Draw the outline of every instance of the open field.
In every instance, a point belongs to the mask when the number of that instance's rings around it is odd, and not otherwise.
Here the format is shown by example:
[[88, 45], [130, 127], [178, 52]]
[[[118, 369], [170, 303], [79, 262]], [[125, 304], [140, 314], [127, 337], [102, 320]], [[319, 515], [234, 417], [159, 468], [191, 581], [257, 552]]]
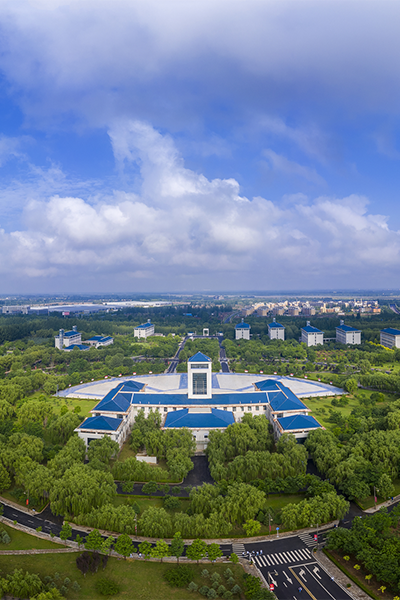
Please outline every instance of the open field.
[[[10, 573], [17, 567], [43, 577], [47, 575], [53, 576], [57, 572], [63, 581], [67, 576], [72, 582], [76, 580], [81, 587], [80, 592], [68, 591], [67, 598], [71, 600], [79, 599], [96, 600], [105, 599], [95, 589], [96, 580], [107, 576], [119, 583], [121, 592], [112, 598], [151, 600], [159, 599], [166, 600], [193, 600], [194, 594], [183, 588], [171, 588], [163, 578], [163, 573], [174, 565], [167, 563], [126, 560], [114, 558], [110, 558], [105, 570], [100, 567], [98, 573], [83, 576], [76, 566], [76, 558], [80, 552], [68, 554], [9, 556], [2, 556], [2, 569], [4, 573]], [[200, 577], [201, 570], [206, 568], [211, 572], [217, 572], [223, 577], [223, 572], [228, 566], [233, 572], [237, 582], [243, 589], [243, 581], [242, 576], [244, 572], [240, 565], [216, 564], [208, 564], [191, 564], [194, 574], [193, 580], [198, 584], [203, 585], [206, 581]]]
[[11, 543], [6, 545], [0, 543], [0, 550], [18, 550], [41, 549], [45, 549], [60, 548], [64, 546], [44, 539], [42, 539], [13, 528], [0, 522], [0, 530], [5, 529], [11, 538]]

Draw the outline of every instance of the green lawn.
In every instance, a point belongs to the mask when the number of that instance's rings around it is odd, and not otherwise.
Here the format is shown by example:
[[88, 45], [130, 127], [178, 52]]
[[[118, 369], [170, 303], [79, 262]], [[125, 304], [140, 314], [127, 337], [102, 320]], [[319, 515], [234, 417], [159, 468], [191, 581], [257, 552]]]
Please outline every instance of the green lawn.
[[0, 523], [0, 530], [5, 529], [11, 538], [11, 543], [6, 545], [0, 543], [0, 550], [17, 550], [40, 549], [62, 548], [61, 545], [50, 541], [33, 536], [13, 528], [2, 523]]
[[118, 455], [118, 459], [120, 462], [124, 462], [127, 458], [134, 457], [136, 457], [136, 453], [130, 448], [129, 437], [125, 442], [122, 447]]
[[54, 405], [54, 410], [55, 414], [59, 414], [62, 406], [67, 406], [70, 410], [74, 410], [77, 405], [81, 408], [79, 415], [86, 418], [86, 417], [90, 416], [90, 412], [99, 401], [98, 399], [93, 400], [89, 399], [69, 398], [61, 398], [61, 397], [56, 400], [60, 400], [59, 404]]
[[[26, 506], [26, 501], [25, 499], [21, 500], [18, 499], [10, 493], [14, 488], [10, 488], [10, 489], [2, 492], [1, 497], [20, 506]], [[29, 507], [31, 508], [35, 508], [36, 512], [41, 512], [45, 507], [48, 502], [48, 500], [44, 501], [40, 501], [42, 502], [39, 504], [34, 504], [30, 503]]]
[[[171, 588], [163, 578], [163, 573], [174, 565], [166, 563], [127, 560], [110, 558], [105, 571], [100, 567], [98, 573], [83, 576], [76, 566], [76, 557], [81, 553], [47, 555], [2, 556], [1, 561], [2, 571], [8, 574], [16, 568], [21, 568], [25, 571], [36, 573], [42, 577], [48, 575], [53, 576], [55, 572], [59, 573], [61, 581], [67, 577], [72, 581], [77, 581], [81, 587], [80, 592], [68, 591], [67, 599], [73, 600], [77, 599], [100, 600], [105, 598], [95, 591], [95, 580], [105, 576], [111, 578], [119, 583], [121, 591], [115, 598], [146, 600], [191, 600], [199, 596], [181, 588]], [[218, 572], [222, 576], [225, 569], [229, 566], [233, 572], [237, 583], [243, 588], [243, 581], [242, 576], [244, 572], [241, 565], [216, 564], [212, 565], [196, 564], [191, 565], [194, 572], [194, 581], [200, 585], [207, 584], [207, 580], [202, 579], [200, 575], [202, 569], [207, 568], [211, 572]]]
[[[116, 506], [125, 505], [129, 505], [136, 501], [140, 508], [141, 513], [145, 510], [151, 507], [157, 508], [161, 508], [164, 506], [163, 497], [142, 496], [124, 495], [121, 494], [116, 497], [113, 503]], [[179, 512], [186, 512], [190, 504], [190, 500], [187, 498], [179, 498], [181, 504], [179, 509], [175, 510], [168, 510], [166, 511], [172, 513]]]

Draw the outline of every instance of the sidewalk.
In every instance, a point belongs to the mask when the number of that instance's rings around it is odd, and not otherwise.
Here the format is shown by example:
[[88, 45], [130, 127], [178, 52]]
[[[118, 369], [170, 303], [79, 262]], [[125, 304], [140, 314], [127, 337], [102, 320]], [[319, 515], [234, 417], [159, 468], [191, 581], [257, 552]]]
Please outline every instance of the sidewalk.
[[[371, 600], [369, 596], [351, 580], [320, 550], [318, 550], [314, 555], [318, 563], [322, 566], [329, 576], [334, 577], [336, 583], [342, 587], [346, 592], [356, 600]], [[348, 583], [352, 586], [350, 588], [346, 587]]]
[[382, 508], [384, 507], [388, 507], [394, 504], [400, 500], [400, 495], [398, 495], [393, 498], [393, 502], [391, 499], [370, 508], [364, 510], [363, 512], [365, 513], [372, 514], [378, 511]]

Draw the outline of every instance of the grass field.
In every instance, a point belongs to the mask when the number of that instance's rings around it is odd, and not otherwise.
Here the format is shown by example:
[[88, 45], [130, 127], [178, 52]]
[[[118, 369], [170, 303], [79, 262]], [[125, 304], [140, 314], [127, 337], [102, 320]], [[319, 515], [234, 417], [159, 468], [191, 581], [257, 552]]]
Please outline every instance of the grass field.
[[[48, 575], [53, 576], [55, 572], [59, 573], [61, 581], [68, 577], [72, 582], [76, 580], [81, 587], [80, 592], [68, 591], [67, 598], [71, 600], [79, 599], [98, 600], [105, 599], [95, 589], [96, 580], [103, 577], [109, 577], [119, 583], [121, 592], [112, 598], [129, 600], [133, 598], [140, 600], [191, 600], [198, 595], [181, 588], [173, 588], [168, 585], [163, 578], [163, 573], [174, 565], [166, 563], [127, 560], [110, 558], [105, 571], [100, 567], [98, 573], [83, 576], [76, 566], [76, 557], [81, 553], [77, 553], [48, 555], [2, 556], [1, 560], [2, 570], [6, 574], [11, 572], [16, 568], [21, 568], [25, 571], [36, 573], [42, 577]], [[215, 564], [196, 564], [190, 565], [194, 573], [193, 580], [200, 585], [207, 584], [207, 580], [202, 579], [200, 575], [202, 569], [206, 568], [211, 572], [217, 572], [222, 576], [225, 569], [229, 566], [233, 572], [236, 582], [243, 588], [243, 570], [241, 565]]]
[[64, 547], [59, 544], [33, 536], [8, 526], [3, 523], [0, 523], [0, 530], [5, 529], [11, 538], [11, 543], [6, 545], [0, 544], [0, 550], [17, 550], [40, 549], [46, 549], [59, 548]]
[[90, 400], [92, 399], [66, 398], [61, 398], [61, 397], [57, 399], [60, 401], [58, 405], [54, 405], [54, 410], [55, 414], [59, 414], [62, 406], [67, 406], [70, 410], [74, 410], [78, 405], [81, 409], [79, 415], [86, 418], [86, 417], [90, 416], [90, 412], [99, 401], [98, 399]]
[[[18, 499], [10, 493], [10, 491], [15, 488], [10, 488], [10, 490], [3, 491], [1, 495], [5, 500], [8, 500], [20, 506], [26, 506], [26, 501], [25, 499], [21, 500]], [[36, 512], [41, 512], [44, 508], [46, 505], [48, 501], [42, 501], [42, 503], [40, 504], [29, 504], [30, 508], [35, 508]]]
[[[129, 505], [133, 502], [137, 502], [140, 508], [141, 513], [145, 510], [151, 507], [156, 508], [161, 508], [164, 506], [163, 497], [142, 496], [124, 495], [118, 495], [113, 502], [115, 506], [125, 505]], [[166, 510], [171, 513], [178, 512], [186, 512], [190, 504], [190, 500], [187, 498], [179, 498], [181, 504], [179, 509], [175, 510]]]

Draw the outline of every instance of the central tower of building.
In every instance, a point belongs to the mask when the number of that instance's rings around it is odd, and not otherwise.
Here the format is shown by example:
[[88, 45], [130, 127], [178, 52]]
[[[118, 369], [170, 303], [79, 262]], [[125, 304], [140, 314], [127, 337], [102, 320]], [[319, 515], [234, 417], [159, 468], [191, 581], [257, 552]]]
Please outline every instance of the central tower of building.
[[212, 359], [200, 352], [198, 352], [188, 360], [188, 399], [212, 399]]

